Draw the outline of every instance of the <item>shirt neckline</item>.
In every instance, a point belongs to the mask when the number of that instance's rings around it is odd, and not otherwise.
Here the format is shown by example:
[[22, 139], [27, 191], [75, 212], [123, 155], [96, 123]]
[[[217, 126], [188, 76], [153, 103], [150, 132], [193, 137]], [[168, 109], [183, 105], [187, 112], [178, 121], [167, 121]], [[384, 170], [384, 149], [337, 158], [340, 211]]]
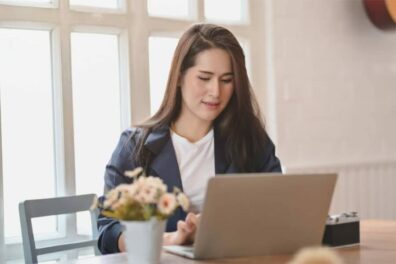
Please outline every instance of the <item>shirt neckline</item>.
[[183, 144], [187, 144], [193, 146], [198, 146], [196, 147], [203, 145], [212, 139], [214, 134], [213, 128], [209, 130], [209, 132], [203, 137], [197, 141], [196, 142], [192, 142], [190, 141], [186, 138], [178, 134], [170, 128], [171, 136], [174, 140]]

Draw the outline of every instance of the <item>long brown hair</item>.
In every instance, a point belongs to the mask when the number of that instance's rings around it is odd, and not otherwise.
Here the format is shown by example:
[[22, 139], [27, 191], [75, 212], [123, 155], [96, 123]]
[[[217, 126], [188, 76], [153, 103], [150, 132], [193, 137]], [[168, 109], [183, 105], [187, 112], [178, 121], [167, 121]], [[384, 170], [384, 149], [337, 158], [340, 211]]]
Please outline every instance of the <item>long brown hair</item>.
[[258, 105], [250, 85], [245, 64], [245, 57], [242, 49], [236, 38], [230, 31], [223, 27], [211, 24], [196, 24], [189, 28], [182, 36], [177, 45], [172, 62], [165, 93], [163, 100], [159, 109], [154, 115], [142, 124], [136, 125], [143, 131], [137, 142], [135, 154], [135, 160], [142, 166], [147, 167], [150, 160], [150, 153], [144, 149], [144, 143], [147, 137], [153, 130], [161, 128], [166, 128], [177, 119], [180, 113], [182, 104], [181, 91], [178, 81], [189, 68], [194, 66], [197, 54], [205, 50], [213, 48], [219, 48], [227, 51], [231, 59], [234, 77], [234, 92], [228, 104], [222, 113], [218, 116], [214, 122], [216, 133], [221, 139], [224, 145], [224, 152], [228, 161], [233, 163], [239, 171], [244, 172], [255, 171], [253, 165], [259, 153], [263, 148], [266, 143], [267, 137], [264, 126], [262, 122]]

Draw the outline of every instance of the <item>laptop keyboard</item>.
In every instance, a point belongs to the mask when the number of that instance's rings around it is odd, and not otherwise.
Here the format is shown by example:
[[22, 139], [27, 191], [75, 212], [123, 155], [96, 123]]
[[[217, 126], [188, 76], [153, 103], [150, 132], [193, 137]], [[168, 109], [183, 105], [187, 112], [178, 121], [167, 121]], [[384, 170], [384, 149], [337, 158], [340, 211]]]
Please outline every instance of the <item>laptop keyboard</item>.
[[183, 250], [187, 252], [193, 253], [194, 251], [193, 247], [183, 247]]

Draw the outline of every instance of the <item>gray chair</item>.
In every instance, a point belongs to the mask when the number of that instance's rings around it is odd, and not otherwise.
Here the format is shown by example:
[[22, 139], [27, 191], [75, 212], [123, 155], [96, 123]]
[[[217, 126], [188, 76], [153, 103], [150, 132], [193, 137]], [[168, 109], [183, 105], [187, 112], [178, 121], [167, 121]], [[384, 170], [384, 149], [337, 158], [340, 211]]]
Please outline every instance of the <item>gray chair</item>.
[[36, 217], [49, 216], [74, 213], [84, 211], [88, 211], [94, 199], [95, 194], [88, 194], [84, 195], [80, 195], [45, 199], [27, 200], [19, 203], [19, 210], [24, 252], [25, 262], [28, 263], [38, 263], [37, 256], [40, 255], [61, 251], [93, 246], [94, 247], [95, 255], [101, 255], [97, 247], [97, 240], [98, 234], [96, 222], [98, 214], [98, 210], [90, 211], [93, 237], [88, 240], [68, 243], [60, 245], [56, 245], [45, 247], [37, 248], [36, 245], [33, 232], [31, 219]]

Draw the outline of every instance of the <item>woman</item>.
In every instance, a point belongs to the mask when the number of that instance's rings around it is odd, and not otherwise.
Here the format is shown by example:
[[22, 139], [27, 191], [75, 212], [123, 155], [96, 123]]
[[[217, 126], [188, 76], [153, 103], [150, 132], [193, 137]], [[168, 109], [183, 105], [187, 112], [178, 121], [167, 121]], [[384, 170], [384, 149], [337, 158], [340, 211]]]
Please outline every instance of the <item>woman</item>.
[[[258, 106], [251, 89], [247, 74], [243, 50], [231, 32], [222, 27], [210, 24], [199, 24], [191, 27], [182, 36], [175, 51], [164, 98], [158, 112], [145, 122], [135, 128], [124, 131], [111, 159], [106, 168], [105, 181], [105, 192], [122, 183], [127, 183], [131, 180], [124, 176], [124, 172], [140, 166], [145, 168], [147, 174], [162, 178], [170, 190], [177, 186], [190, 198], [193, 210], [187, 215], [179, 209], [169, 220], [164, 237], [164, 244], [183, 244], [192, 242], [201, 210], [207, 180], [216, 174], [246, 172], [281, 172], [280, 160], [275, 156], [275, 148], [268, 136], [262, 123]], [[100, 234], [98, 244], [102, 253], [111, 253], [125, 250], [124, 237], [119, 221], [100, 216], [98, 222]]]

